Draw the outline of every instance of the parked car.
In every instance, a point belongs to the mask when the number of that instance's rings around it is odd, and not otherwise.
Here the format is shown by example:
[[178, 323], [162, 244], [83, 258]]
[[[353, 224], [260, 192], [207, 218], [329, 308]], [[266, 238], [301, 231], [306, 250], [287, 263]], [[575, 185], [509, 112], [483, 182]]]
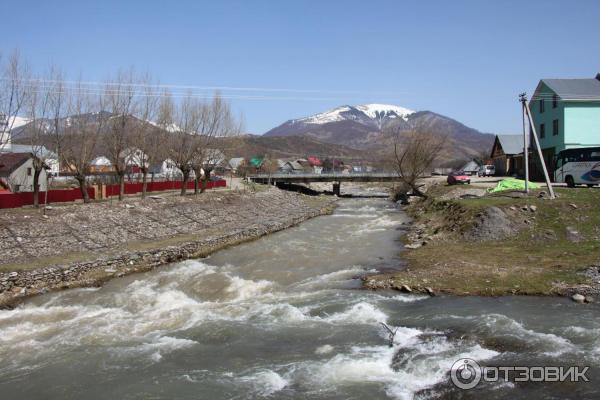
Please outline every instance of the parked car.
[[450, 173], [447, 178], [447, 181], [448, 185], [461, 184], [470, 184], [470, 177], [463, 171], [457, 171]]
[[495, 174], [495, 166], [493, 165], [483, 165], [479, 170], [477, 174], [479, 176], [494, 176]]

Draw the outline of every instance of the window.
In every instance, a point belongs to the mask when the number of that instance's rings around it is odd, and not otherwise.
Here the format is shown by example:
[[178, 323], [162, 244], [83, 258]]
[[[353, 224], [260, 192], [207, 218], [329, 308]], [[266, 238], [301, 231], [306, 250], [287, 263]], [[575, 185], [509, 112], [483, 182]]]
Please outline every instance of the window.
[[539, 134], [540, 138], [545, 138], [545, 124], [541, 123], [543, 124], [540, 124], [540, 130]]
[[32, 172], [32, 168], [27, 168], [27, 176], [31, 176]]
[[557, 108], [557, 103], [558, 101], [557, 96], [555, 93], [553, 96], [552, 104], [552, 108]]
[[565, 163], [568, 162], [579, 162], [600, 161], [600, 150], [599, 146], [594, 148], [590, 148], [572, 149], [561, 152], [562, 157]]
[[561, 158], [556, 158], [555, 161], [554, 165], [554, 169], [556, 169], [560, 168], [563, 164], [563, 159]]
[[553, 121], [553, 133], [552, 131], [553, 136], [558, 136], [559, 134], [559, 121], [560, 120], [556, 119], [554, 120]]
[[545, 104], [544, 99], [540, 99], [539, 102], [540, 113], [544, 113], [545, 109]]

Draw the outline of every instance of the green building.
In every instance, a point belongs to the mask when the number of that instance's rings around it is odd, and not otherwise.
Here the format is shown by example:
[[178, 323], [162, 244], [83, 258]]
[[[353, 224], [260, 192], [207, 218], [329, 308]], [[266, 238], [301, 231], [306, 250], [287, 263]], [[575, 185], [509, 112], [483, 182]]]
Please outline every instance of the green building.
[[553, 171], [553, 156], [562, 150], [570, 148], [600, 146], [600, 73], [594, 79], [542, 79], [539, 83], [531, 100], [530, 107], [532, 116], [546, 163], [550, 170]]

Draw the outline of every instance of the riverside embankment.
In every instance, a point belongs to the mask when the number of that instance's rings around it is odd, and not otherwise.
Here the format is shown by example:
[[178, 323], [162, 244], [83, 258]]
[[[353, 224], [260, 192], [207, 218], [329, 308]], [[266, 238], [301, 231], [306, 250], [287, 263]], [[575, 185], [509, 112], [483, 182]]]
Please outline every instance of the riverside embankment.
[[331, 212], [337, 199], [324, 196], [310, 197], [271, 188], [262, 188], [257, 191], [224, 191], [205, 193], [199, 196], [182, 197], [170, 195], [155, 196], [144, 200], [131, 198], [121, 202], [58, 205], [48, 209], [45, 216], [33, 208], [6, 210], [0, 213], [0, 306], [10, 305], [22, 298], [57, 289], [86, 286], [96, 286], [113, 277], [146, 270], [175, 261], [205, 256], [219, 249], [290, 227], [309, 218]]
[[428, 186], [428, 199], [414, 199], [404, 209], [413, 219], [406, 227], [407, 233], [403, 238], [406, 244], [402, 255], [407, 267], [402, 271], [372, 276], [366, 279], [365, 286], [372, 289], [385, 288], [410, 289], [419, 292], [429, 290], [456, 295], [500, 296], [505, 295], [555, 295], [572, 296], [579, 293], [586, 302], [596, 301], [600, 292], [600, 212], [597, 206], [600, 201], [600, 191], [596, 188], [556, 189], [557, 198], [551, 201], [542, 190], [534, 191], [528, 196], [518, 191], [489, 194], [484, 187], [475, 185], [449, 186], [438, 181]]

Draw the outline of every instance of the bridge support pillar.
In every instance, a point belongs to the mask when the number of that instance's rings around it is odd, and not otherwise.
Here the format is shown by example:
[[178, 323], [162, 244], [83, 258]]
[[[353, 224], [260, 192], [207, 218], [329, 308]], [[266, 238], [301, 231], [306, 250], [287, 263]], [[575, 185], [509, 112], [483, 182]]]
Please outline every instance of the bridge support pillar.
[[340, 187], [341, 189], [341, 182], [334, 182], [333, 185], [333, 194], [337, 196], [340, 196], [341, 192]]

